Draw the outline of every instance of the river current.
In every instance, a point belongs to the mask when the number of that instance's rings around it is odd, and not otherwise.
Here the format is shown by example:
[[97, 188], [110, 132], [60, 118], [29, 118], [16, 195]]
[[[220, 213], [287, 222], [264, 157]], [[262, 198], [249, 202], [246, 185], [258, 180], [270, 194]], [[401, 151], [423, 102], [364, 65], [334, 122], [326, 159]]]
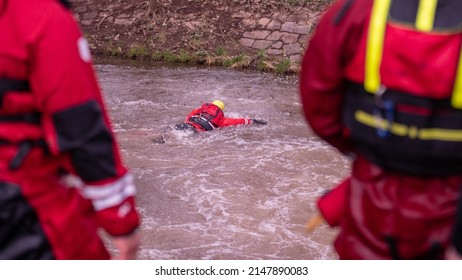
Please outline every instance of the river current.
[[[317, 260], [337, 258], [331, 244], [337, 232], [324, 224], [311, 233], [306, 232], [306, 222], [316, 213], [315, 200], [325, 191], [342, 180], [348, 173], [349, 161], [313, 134], [303, 117], [296, 77], [281, 77], [271, 74], [211, 68], [119, 65], [113, 64], [97, 64], [95, 68], [124, 160], [134, 175], [137, 188], [137, 201], [142, 220], [141, 230], [142, 242], [139, 259], [174, 260], [236, 259], [287, 260]], [[229, 127], [195, 135], [170, 129], [177, 123], [181, 123], [191, 110], [215, 99], [222, 99], [226, 105], [224, 114], [229, 117], [247, 117], [268, 120], [268, 126], [249, 126]]]

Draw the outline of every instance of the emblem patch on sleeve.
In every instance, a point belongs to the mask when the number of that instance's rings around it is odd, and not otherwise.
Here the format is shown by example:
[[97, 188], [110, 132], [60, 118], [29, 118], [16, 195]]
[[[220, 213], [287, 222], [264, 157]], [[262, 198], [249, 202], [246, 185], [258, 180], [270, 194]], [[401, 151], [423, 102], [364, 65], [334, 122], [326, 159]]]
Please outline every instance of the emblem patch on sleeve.
[[85, 62], [89, 63], [91, 60], [91, 53], [88, 42], [85, 38], [81, 37], [80, 37], [77, 42], [79, 54], [82, 60]]

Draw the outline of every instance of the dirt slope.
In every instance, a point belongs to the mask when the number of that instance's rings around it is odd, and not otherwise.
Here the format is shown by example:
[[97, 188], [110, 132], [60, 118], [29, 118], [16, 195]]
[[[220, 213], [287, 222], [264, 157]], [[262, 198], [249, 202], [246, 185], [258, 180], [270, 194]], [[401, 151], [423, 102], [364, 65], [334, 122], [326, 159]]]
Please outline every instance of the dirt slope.
[[[313, 15], [320, 15], [331, 1], [289, 0], [159, 0], [152, 1], [132, 0], [73, 0], [74, 10], [84, 32], [90, 43], [95, 54], [107, 54], [135, 58], [151, 59], [155, 56], [154, 52], [166, 51], [177, 55], [182, 54], [188, 56], [185, 60], [205, 61], [192, 58], [199, 54], [232, 55], [245, 54], [251, 56], [258, 55], [258, 50], [243, 47], [238, 43], [245, 31], [251, 31], [262, 17], [284, 21], [292, 20], [297, 21]], [[157, 60], [165, 60], [165, 56]]]

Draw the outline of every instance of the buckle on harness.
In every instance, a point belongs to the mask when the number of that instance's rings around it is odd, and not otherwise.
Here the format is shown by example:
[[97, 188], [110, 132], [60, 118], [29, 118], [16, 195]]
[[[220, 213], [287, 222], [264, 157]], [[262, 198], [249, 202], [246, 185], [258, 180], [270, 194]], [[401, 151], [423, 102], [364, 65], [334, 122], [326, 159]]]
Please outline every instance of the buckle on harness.
[[[42, 139], [38, 140], [25, 140], [18, 143], [18, 150], [14, 157], [10, 161], [8, 166], [10, 170], [16, 170], [20, 168], [26, 157], [31, 151], [33, 147], [40, 147], [44, 148], [45, 152], [48, 152], [47, 147], [45, 141]], [[13, 144], [5, 141], [1, 142], [0, 140], [0, 144], [6, 145], [10, 145]]]
[[19, 144], [19, 148], [17, 153], [16, 154], [10, 162], [9, 165], [10, 170], [17, 170], [21, 165], [27, 155], [30, 151], [32, 147], [32, 145], [30, 141], [24, 141]]
[[386, 91], [386, 87], [382, 85], [375, 94], [374, 97], [375, 103], [375, 107], [372, 112], [375, 121], [376, 131], [377, 135], [381, 138], [385, 138], [390, 136], [391, 132], [390, 131], [394, 120], [395, 106], [394, 102], [383, 98], [383, 95]]

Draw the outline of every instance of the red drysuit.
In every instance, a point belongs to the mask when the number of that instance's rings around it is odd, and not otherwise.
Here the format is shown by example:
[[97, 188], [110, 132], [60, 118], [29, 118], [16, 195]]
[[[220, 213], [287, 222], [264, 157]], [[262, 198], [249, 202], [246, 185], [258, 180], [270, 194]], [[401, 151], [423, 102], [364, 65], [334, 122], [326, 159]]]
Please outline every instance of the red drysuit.
[[[457, 27], [462, 21], [460, 1], [440, 1], [430, 17], [423, 9], [417, 12], [419, 1], [393, 0], [386, 15], [381, 18], [380, 13], [388, 1], [364, 0], [360, 1], [340, 0], [331, 6], [321, 20], [304, 56], [300, 78], [300, 92], [305, 116], [313, 131], [330, 144], [354, 159], [350, 178], [342, 184], [342, 190], [331, 200], [338, 204], [338, 194], [344, 195], [344, 209], [334, 213], [343, 213], [341, 217], [329, 217], [341, 227], [334, 245], [341, 259], [443, 258], [447, 246], [454, 246], [461, 254], [460, 214], [456, 215], [462, 180], [461, 133], [460, 94], [456, 77], [461, 49], [462, 35]], [[371, 13], [374, 1], [378, 10], [371, 24]], [[324, 197], [323, 208], [328, 204], [328, 197]]]
[[[106, 259], [110, 257], [97, 232], [100, 227], [113, 236], [123, 236], [134, 232], [140, 223], [134, 200], [135, 188], [130, 175], [122, 163], [93, 69], [87, 41], [83, 37], [71, 13], [58, 0], [0, 0], [0, 124], [0, 259]], [[78, 188], [68, 185], [70, 174], [81, 180]]]
[[229, 118], [225, 117], [223, 111], [217, 106], [213, 104], [209, 103], [205, 103], [199, 108], [195, 109], [189, 113], [184, 122], [191, 125], [198, 131], [209, 131], [221, 127], [240, 125], [247, 125], [252, 124], [252, 119], [246, 118]]

